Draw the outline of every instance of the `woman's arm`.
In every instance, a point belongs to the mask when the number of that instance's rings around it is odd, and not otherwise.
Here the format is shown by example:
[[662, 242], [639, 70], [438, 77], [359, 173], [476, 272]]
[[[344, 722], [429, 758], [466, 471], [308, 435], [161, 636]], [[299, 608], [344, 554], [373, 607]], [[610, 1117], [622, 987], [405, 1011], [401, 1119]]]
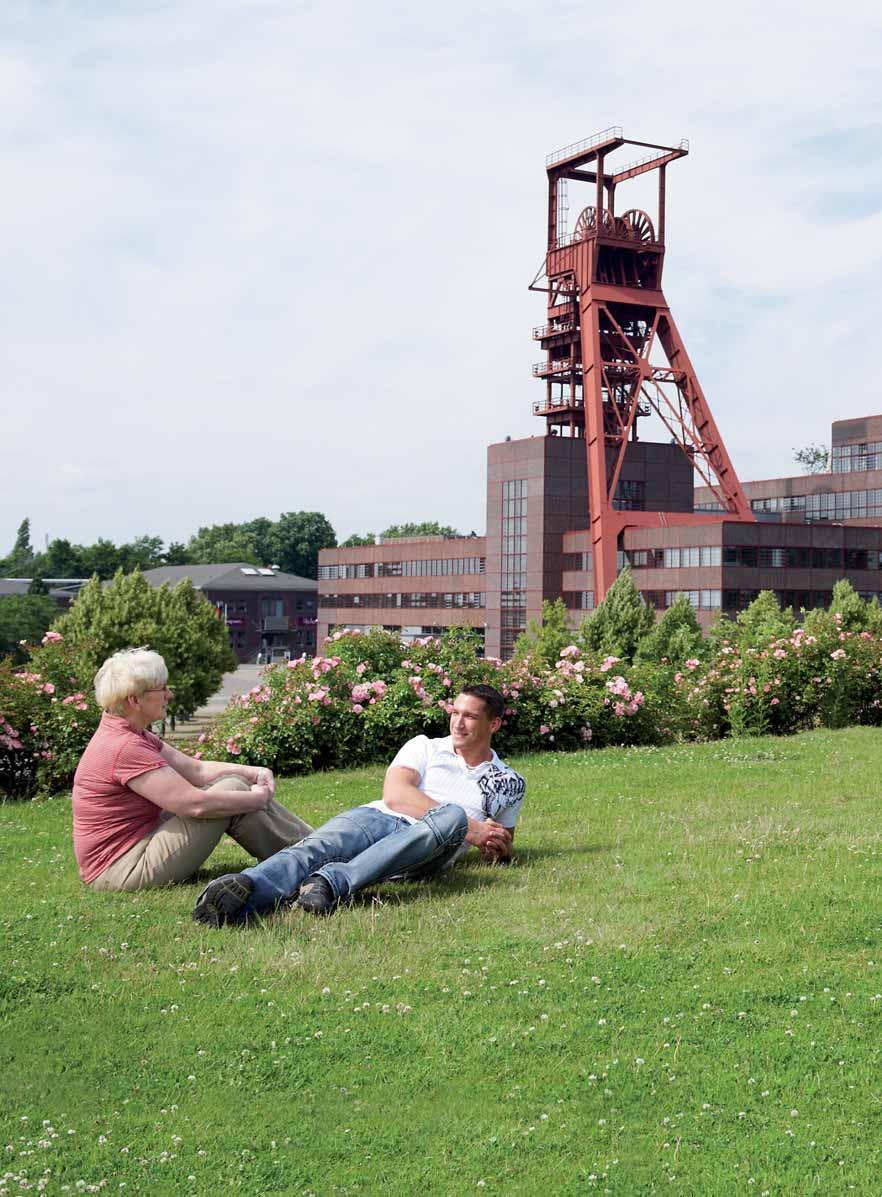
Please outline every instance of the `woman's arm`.
[[171, 768], [197, 788], [205, 787], [223, 776], [238, 776], [252, 785], [256, 784], [265, 785], [269, 788], [272, 796], [275, 790], [275, 780], [271, 769], [262, 767], [224, 762], [195, 760], [163, 741], [161, 755]]
[[222, 817], [248, 813], [265, 809], [273, 797], [271, 791], [266, 784], [253, 784], [249, 791], [215, 788], [205, 791], [192, 784], [171, 766], [147, 771], [131, 779], [128, 784], [131, 789], [154, 804], [177, 815], [197, 819]]

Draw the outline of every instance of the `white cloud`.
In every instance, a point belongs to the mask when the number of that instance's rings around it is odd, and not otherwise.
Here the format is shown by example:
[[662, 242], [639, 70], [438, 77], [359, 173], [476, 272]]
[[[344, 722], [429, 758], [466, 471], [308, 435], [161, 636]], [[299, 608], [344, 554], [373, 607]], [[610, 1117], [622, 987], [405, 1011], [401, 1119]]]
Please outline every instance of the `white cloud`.
[[485, 443], [535, 433], [532, 325], [542, 322], [542, 300], [525, 289], [544, 252], [545, 153], [614, 122], [633, 138], [670, 143], [689, 136], [692, 154], [670, 169], [665, 291], [741, 477], [786, 473], [794, 445], [827, 438], [831, 419], [882, 410], [874, 372], [882, 234], [878, 65], [882, 28], [876, 5], [849, 5], [832, 19], [828, 5], [751, 3], [720, 11], [692, 2], [596, 9], [570, 1], [539, 9], [523, 0], [478, 9], [459, 0], [426, 10], [401, 3], [156, 2], [135, 7], [11, 3], [0, 17], [0, 124], [4, 137], [4, 188], [0, 198], [0, 360], [6, 400], [0, 451], [3, 491], [0, 552], [27, 513], [36, 531], [88, 541], [102, 535], [123, 540], [147, 530], [177, 540], [205, 523], [304, 508], [324, 510], [341, 534], [421, 516], [483, 530]]

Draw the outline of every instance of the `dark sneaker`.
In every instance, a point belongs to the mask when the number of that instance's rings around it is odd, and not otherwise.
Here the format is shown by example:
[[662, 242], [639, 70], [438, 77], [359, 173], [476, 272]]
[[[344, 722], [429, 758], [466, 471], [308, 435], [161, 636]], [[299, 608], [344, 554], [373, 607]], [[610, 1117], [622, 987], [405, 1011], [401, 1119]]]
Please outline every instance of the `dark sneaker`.
[[222, 876], [209, 883], [197, 899], [192, 916], [194, 921], [214, 927], [219, 927], [230, 922], [241, 921], [243, 910], [247, 904], [253, 890], [253, 884], [250, 878], [240, 872]]
[[317, 915], [324, 915], [331, 914], [337, 907], [338, 901], [329, 882], [319, 874], [312, 874], [301, 886], [297, 900], [297, 904], [304, 910]]

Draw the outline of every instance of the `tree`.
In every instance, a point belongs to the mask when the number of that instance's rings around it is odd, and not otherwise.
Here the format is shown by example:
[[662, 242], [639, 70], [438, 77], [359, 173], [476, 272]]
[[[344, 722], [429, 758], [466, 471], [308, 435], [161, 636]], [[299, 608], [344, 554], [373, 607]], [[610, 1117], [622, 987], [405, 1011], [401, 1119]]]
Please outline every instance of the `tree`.
[[317, 578], [319, 550], [323, 548], [334, 547], [338, 544], [333, 527], [322, 513], [302, 511], [283, 513], [275, 525], [272, 533], [273, 559], [270, 564], [278, 564], [283, 571], [313, 579]]
[[790, 636], [796, 623], [790, 609], [782, 610], [773, 591], [763, 590], [751, 603], [747, 608], [738, 615], [736, 622], [736, 634], [742, 651], [748, 648], [764, 648], [771, 639]]
[[27, 654], [21, 651], [20, 642], [38, 643], [57, 615], [58, 607], [47, 595], [29, 593], [25, 595], [9, 595], [0, 597], [0, 656], [11, 655], [17, 663], [26, 660]]
[[170, 684], [175, 692], [174, 709], [176, 713], [191, 712], [203, 703], [219, 686], [223, 673], [235, 667], [235, 658], [230, 646], [227, 632], [213, 605], [186, 579], [173, 588], [151, 586], [138, 570], [126, 575], [120, 570], [109, 585], [103, 586], [97, 577], [93, 577], [81, 591], [69, 610], [58, 619], [55, 626], [74, 647], [84, 653], [94, 670], [112, 653], [124, 648], [146, 645], [163, 655], [169, 670]]
[[639, 642], [635, 660], [660, 663], [663, 659], [678, 666], [700, 652], [703, 640], [702, 631], [694, 611], [686, 596], [680, 595], [664, 613], [656, 624]]
[[532, 657], [552, 666], [558, 662], [561, 650], [574, 641], [574, 631], [569, 625], [567, 609], [562, 599], [558, 598], [552, 603], [547, 600], [543, 601], [541, 619], [530, 619], [524, 632], [519, 636], [515, 646], [514, 655], [518, 658]]
[[344, 548], [365, 546], [375, 544], [376, 538], [373, 533], [362, 534], [352, 534], [339, 545]]
[[630, 568], [626, 567], [619, 575], [596, 610], [584, 619], [578, 634], [585, 648], [631, 660], [641, 639], [650, 631], [654, 623], [654, 614], [651, 608], [647, 607], [634, 583]]
[[258, 517], [242, 525], [242, 529], [252, 538], [257, 556], [261, 563], [268, 566], [277, 563], [272, 559], [275, 546], [274, 538], [276, 526], [274, 522], [266, 517]]
[[191, 557], [185, 545], [180, 542], [171, 542], [164, 553], [161, 564], [170, 565], [168, 566], [193, 564]]
[[793, 449], [794, 460], [802, 467], [804, 473], [815, 474], [826, 472], [829, 467], [829, 451], [825, 446], [818, 444], [810, 444], [800, 449]]
[[19, 526], [13, 548], [3, 564], [3, 572], [8, 576], [25, 576], [29, 575], [34, 553], [30, 538], [30, 522], [27, 516]]
[[828, 611], [830, 616], [839, 616], [838, 625], [841, 631], [856, 633], [868, 631], [878, 634], [880, 629], [880, 617], [882, 613], [877, 597], [868, 602], [861, 598], [848, 580], [843, 578], [834, 585]]
[[158, 567], [164, 563], [163, 542], [161, 538], [144, 534], [130, 542], [120, 545], [118, 550], [119, 566], [127, 573], [136, 568], [142, 571]]
[[453, 527], [439, 524], [435, 521], [426, 521], [418, 523], [409, 522], [398, 525], [393, 525], [382, 532], [383, 539], [394, 539], [407, 537], [430, 536], [456, 537], [460, 535]]
[[64, 538], [56, 538], [49, 542], [45, 552], [41, 554], [35, 564], [43, 576], [54, 577], [89, 577], [93, 571], [87, 568], [82, 549]]
[[192, 564], [213, 564], [242, 562], [261, 565], [268, 563], [259, 559], [253, 536], [247, 531], [245, 526], [232, 523], [199, 528], [198, 532], [189, 539], [186, 549]]
[[102, 580], [110, 580], [120, 568], [129, 573], [134, 568], [134, 564], [129, 564], [123, 560], [123, 554], [112, 541], [100, 537], [94, 544], [86, 547], [74, 546], [75, 551], [79, 551], [82, 559], [81, 576], [91, 577], [94, 573]]

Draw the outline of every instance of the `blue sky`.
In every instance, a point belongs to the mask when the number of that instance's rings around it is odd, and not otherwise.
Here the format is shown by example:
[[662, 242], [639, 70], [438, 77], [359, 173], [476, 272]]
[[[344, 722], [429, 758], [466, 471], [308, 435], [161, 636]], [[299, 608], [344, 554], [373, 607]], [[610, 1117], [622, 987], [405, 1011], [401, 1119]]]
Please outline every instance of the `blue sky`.
[[530, 409], [543, 390], [531, 377], [531, 327], [543, 320], [542, 297], [526, 290], [544, 252], [545, 153], [615, 123], [637, 140], [692, 143], [690, 156], [669, 170], [665, 292], [742, 480], [788, 473], [794, 446], [828, 440], [830, 420], [882, 411], [876, 363], [882, 280], [882, 12], [877, 4], [746, 3], [719, 13], [706, 4], [632, 2], [627, 9], [578, 3], [414, 4], [248, 0], [31, 3], [7, 0], [0, 11], [0, 119], [5, 173], [0, 205], [0, 367], [5, 400], [0, 449], [0, 552], [10, 546], [20, 519], [29, 514], [35, 536], [125, 540], [145, 532], [180, 540], [203, 524], [309, 508], [325, 511], [341, 536], [411, 518], [436, 518], [465, 530], [483, 531], [486, 443], [542, 432]]

